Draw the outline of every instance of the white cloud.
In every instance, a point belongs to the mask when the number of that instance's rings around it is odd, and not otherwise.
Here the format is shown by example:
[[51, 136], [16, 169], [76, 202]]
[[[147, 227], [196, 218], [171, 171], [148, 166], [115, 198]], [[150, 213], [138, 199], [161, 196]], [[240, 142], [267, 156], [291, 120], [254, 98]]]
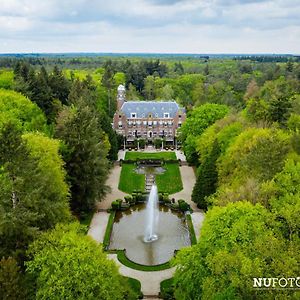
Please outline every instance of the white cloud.
[[300, 29], [300, 2], [296, 0], [207, 0], [129, 0], [125, 1], [113, 0], [17, 0], [1, 0], [0, 13], [0, 52], [15, 52], [90, 51], [127, 52], [199, 52], [277, 52], [300, 53], [299, 33]]

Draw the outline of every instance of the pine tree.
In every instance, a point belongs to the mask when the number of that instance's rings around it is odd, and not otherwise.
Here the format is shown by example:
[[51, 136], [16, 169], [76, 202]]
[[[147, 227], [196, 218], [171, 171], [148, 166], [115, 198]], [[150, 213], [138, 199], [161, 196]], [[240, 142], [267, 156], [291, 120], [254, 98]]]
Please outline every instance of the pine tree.
[[109, 147], [109, 143], [105, 134], [99, 125], [99, 121], [95, 112], [91, 107], [87, 105], [84, 98], [81, 98], [76, 101], [76, 105], [66, 109], [60, 113], [57, 121], [56, 134], [59, 138], [63, 140], [69, 150], [65, 154], [66, 167], [71, 187], [71, 207], [73, 211], [79, 214], [89, 211], [95, 207], [95, 203], [103, 197], [107, 190], [105, 183], [108, 171], [108, 165], [107, 156]]

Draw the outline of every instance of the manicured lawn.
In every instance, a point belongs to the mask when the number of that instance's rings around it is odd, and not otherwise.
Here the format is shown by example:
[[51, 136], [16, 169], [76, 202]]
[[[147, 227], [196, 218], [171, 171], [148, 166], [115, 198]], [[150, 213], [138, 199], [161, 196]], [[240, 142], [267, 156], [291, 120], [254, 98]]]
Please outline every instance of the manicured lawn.
[[181, 177], [179, 167], [177, 163], [167, 163], [163, 166], [166, 170], [163, 174], [157, 175], [156, 176], [156, 183], [158, 187], [158, 191], [161, 192], [165, 192], [171, 194], [181, 191], [183, 189]]
[[114, 211], [113, 210], [110, 214], [106, 229], [103, 241], [103, 248], [105, 249], [109, 246], [110, 242], [111, 233], [113, 228], [113, 225], [115, 217], [116, 212]]
[[130, 268], [137, 270], [150, 272], [153, 271], [159, 271], [168, 269], [172, 266], [170, 266], [170, 262], [168, 262], [158, 265], [143, 265], [136, 263], [132, 261], [127, 258], [124, 250], [115, 250], [113, 251], [108, 252], [111, 253], [116, 253], [117, 255], [118, 260], [124, 265]]
[[118, 189], [126, 193], [130, 194], [135, 190], [139, 190], [144, 191], [145, 187], [145, 176], [142, 174], [137, 174], [135, 171], [136, 166], [133, 164], [123, 164], [120, 176], [119, 184]]
[[156, 152], [152, 153], [142, 152], [126, 152], [125, 156], [125, 160], [129, 160], [144, 159], [158, 159], [162, 158], [165, 159], [176, 160], [177, 158], [175, 152]]

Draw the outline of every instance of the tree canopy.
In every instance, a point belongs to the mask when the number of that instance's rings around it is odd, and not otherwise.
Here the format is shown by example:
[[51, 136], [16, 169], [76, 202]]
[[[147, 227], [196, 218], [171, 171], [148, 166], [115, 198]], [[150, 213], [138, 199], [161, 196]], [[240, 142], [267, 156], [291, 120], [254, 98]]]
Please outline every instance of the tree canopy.
[[108, 259], [106, 255], [102, 250], [102, 246], [98, 244], [89, 237], [85, 235], [85, 229], [81, 227], [78, 223], [72, 223], [67, 225], [57, 225], [54, 230], [45, 233], [30, 246], [28, 253], [31, 259], [26, 264], [26, 272], [34, 278], [36, 287], [33, 296], [37, 299], [80, 299], [84, 300], [89, 299], [101, 299], [106, 300], [129, 299], [128, 295], [133, 293], [119, 274], [117, 266], [112, 260]]

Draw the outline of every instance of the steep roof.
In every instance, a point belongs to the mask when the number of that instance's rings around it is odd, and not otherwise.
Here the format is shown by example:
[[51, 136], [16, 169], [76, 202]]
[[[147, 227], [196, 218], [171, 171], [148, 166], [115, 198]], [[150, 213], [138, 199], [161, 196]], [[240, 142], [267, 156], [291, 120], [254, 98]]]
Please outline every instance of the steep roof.
[[127, 118], [131, 118], [131, 113], [137, 113], [136, 117], [138, 118], [142, 118], [146, 117], [151, 113], [154, 119], [155, 118], [162, 118], [164, 117], [164, 113], [169, 113], [170, 118], [176, 117], [175, 116], [178, 110], [185, 111], [182, 107], [181, 109], [178, 104], [174, 101], [126, 101], [128, 102], [124, 102], [121, 108], [121, 111], [125, 114]]

